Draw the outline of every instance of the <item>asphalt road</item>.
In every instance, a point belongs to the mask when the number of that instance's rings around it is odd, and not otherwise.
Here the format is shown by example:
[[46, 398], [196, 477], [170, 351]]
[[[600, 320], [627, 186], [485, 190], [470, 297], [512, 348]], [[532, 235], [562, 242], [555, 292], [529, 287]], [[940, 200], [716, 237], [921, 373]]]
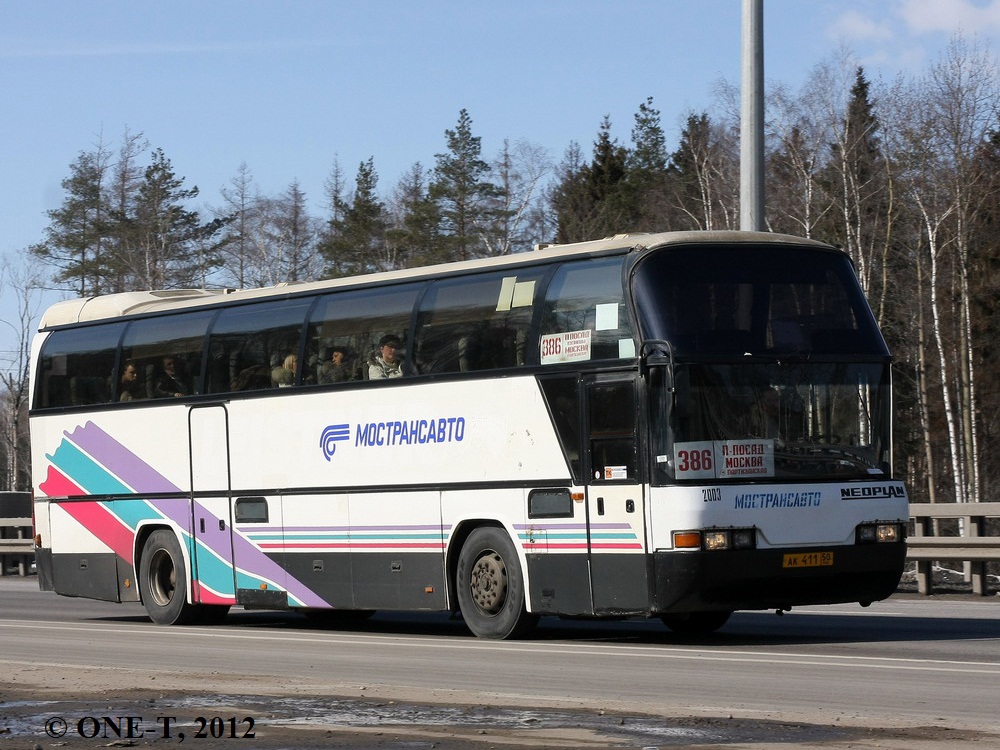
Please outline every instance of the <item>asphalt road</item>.
[[[234, 610], [220, 626], [171, 628], [151, 625], [139, 604], [120, 605], [65, 598], [37, 591], [35, 579], [0, 578], [0, 748], [57, 746], [102, 747], [128, 733], [117, 717], [138, 716], [145, 734], [125, 738], [132, 743], [175, 741], [179, 726], [207, 747], [242, 739], [252, 719], [255, 748], [356, 747], [467, 747], [473, 742], [509, 747], [908, 747], [945, 747], [957, 739], [976, 739], [981, 747], [1000, 748], [1000, 598], [894, 596], [865, 610], [856, 606], [814, 607], [786, 613], [737, 613], [716, 635], [692, 640], [669, 632], [658, 621], [580, 622], [546, 618], [528, 639], [514, 642], [481, 641], [469, 635], [462, 622], [440, 614], [382, 614], [348, 629], [317, 629], [295, 614]], [[66, 723], [66, 736], [45, 735], [45, 722], [56, 717]], [[87, 723], [108, 715], [113, 724]], [[197, 738], [199, 715], [208, 721]]]

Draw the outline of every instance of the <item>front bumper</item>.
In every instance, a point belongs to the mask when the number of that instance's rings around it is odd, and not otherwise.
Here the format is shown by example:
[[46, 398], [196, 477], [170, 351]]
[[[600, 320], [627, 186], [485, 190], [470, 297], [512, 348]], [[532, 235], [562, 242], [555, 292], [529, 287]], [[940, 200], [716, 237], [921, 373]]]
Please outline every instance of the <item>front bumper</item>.
[[[674, 552], [658, 552], [653, 554], [652, 611], [657, 613], [753, 609], [789, 609], [795, 606], [856, 602], [864, 604], [887, 598], [896, 590], [905, 565], [906, 543], [893, 543], [812, 548]], [[789, 568], [783, 566], [785, 556], [794, 553], [832, 553], [832, 565]]]

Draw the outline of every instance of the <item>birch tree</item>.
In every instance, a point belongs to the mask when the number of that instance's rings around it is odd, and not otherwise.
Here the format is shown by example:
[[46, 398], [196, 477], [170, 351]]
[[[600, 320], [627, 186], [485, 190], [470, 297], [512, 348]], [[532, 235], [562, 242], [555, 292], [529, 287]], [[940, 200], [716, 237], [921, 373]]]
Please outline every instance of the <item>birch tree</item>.
[[512, 145], [505, 139], [503, 149], [493, 163], [487, 179], [496, 189], [494, 194], [485, 198], [488, 209], [480, 217], [479, 235], [488, 255], [506, 255], [531, 249], [533, 244], [542, 240], [538, 219], [543, 214], [538, 204], [542, 193], [542, 182], [551, 171], [551, 162], [545, 149], [522, 140]]

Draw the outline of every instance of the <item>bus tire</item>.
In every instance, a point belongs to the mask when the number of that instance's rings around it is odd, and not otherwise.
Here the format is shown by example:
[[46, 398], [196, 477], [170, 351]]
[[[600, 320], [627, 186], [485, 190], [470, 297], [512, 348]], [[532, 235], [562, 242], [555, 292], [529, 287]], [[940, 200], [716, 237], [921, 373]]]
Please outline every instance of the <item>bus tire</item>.
[[474, 530], [463, 545], [457, 564], [457, 596], [460, 610], [467, 626], [477, 637], [495, 639], [517, 638], [536, 624], [538, 617], [526, 612], [524, 581], [515, 547], [504, 530], [494, 527], [482, 527]]
[[662, 621], [671, 631], [683, 635], [706, 635], [714, 632], [723, 626], [731, 616], [732, 612], [726, 611], [705, 611], [677, 614], [666, 614], [661, 616]]
[[180, 546], [172, 530], [160, 529], [151, 533], [143, 546], [140, 563], [139, 584], [144, 607], [153, 623], [164, 625], [177, 625], [195, 622], [198, 609], [186, 601], [187, 572]]

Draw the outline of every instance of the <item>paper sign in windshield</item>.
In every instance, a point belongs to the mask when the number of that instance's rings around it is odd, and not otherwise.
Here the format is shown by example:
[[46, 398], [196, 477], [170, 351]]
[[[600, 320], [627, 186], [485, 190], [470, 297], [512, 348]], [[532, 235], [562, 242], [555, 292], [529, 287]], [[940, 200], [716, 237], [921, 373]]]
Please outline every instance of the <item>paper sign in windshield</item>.
[[585, 330], [548, 334], [541, 337], [540, 346], [540, 361], [542, 365], [589, 360], [591, 359], [591, 329]]
[[718, 479], [753, 478], [770, 477], [774, 475], [774, 441], [770, 439], [751, 439], [747, 440], [712, 441], [694, 441], [678, 443], [674, 447], [674, 457], [675, 475], [677, 479]]

